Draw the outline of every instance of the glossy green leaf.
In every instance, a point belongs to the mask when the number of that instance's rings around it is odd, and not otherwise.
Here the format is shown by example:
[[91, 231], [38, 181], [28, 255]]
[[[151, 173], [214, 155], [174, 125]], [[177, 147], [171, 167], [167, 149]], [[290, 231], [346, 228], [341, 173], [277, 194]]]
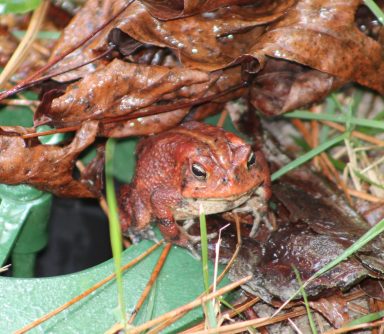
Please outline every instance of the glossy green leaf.
[[[35, 319], [60, 306], [72, 298], [78, 295], [113, 272], [113, 260], [79, 273], [49, 278], [20, 279], [0, 277], [0, 304], [2, 305], [0, 315], [0, 333], [10, 333], [23, 327]], [[174, 246], [171, 250], [157, 281], [154, 295], [155, 301], [150, 308], [153, 318], [184, 304], [192, 300], [204, 291], [204, 287], [200, 261], [193, 258], [187, 250]], [[116, 300], [116, 286], [114, 282], [110, 282], [67, 310], [47, 321], [28, 333], [88, 333], [103, 333], [118, 321], [115, 314]], [[160, 254], [160, 248], [123, 274], [123, 280], [125, 292], [125, 301], [128, 312], [132, 310], [147, 282]], [[183, 327], [203, 317], [201, 308], [196, 308], [165, 331], [165, 333], [177, 332]], [[149, 241], [142, 241], [141, 243], [126, 250], [123, 254], [123, 264], [127, 263], [150, 247], [153, 243]], [[135, 325], [142, 322], [148, 308], [144, 307], [137, 316]], [[210, 269], [212, 275], [212, 265]]]
[[[26, 185], [8, 185], [0, 184], [0, 267], [12, 253], [12, 275], [17, 276], [29, 277], [33, 276], [33, 269], [36, 253], [46, 245], [47, 239], [47, 224], [50, 211], [52, 196]], [[33, 125], [33, 114], [29, 107], [23, 106], [2, 106], [0, 109], [0, 125], [7, 125], [11, 126], [20, 125], [28, 127]], [[37, 98], [36, 93], [26, 92], [25, 94], [26, 98], [33, 100]]]
[[41, 1], [42, 0], [0, 0], [0, 14], [19, 13], [24, 13], [35, 9], [40, 5]]
[[[37, 38], [40, 39], [50, 39], [55, 40], [61, 37], [61, 32], [55, 31], [39, 31], [37, 34]], [[14, 29], [16, 30], [12, 30], [12, 36], [13, 34], [16, 38], [21, 39], [24, 37], [26, 32], [25, 31]]]
[[[49, 145], [56, 145], [63, 141], [64, 140], [70, 138], [71, 134], [69, 133], [55, 133], [55, 134], [37, 137], [42, 144]], [[36, 128], [36, 132], [43, 132], [48, 131], [54, 129], [54, 128], [48, 125], [41, 125]]]

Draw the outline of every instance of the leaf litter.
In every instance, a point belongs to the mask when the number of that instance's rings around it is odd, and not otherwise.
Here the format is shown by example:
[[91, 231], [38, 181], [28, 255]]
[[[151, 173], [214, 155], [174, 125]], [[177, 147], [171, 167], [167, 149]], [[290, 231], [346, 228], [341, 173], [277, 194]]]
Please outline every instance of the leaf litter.
[[[248, 110], [254, 117], [254, 110], [268, 116], [274, 116], [321, 101], [332, 92], [350, 83], [356, 83], [384, 94], [383, 29], [375, 23], [371, 13], [358, 1], [301, 0], [295, 1], [199, 0], [162, 2], [145, 0], [133, 2], [98, 34], [52, 67], [46, 74], [66, 73], [53, 76], [50, 85], [41, 90], [43, 103], [35, 114], [35, 126], [45, 124], [64, 129], [75, 125], [78, 129], [71, 142], [58, 145], [42, 145], [35, 139], [23, 139], [22, 135], [34, 133], [35, 128], [1, 127], [0, 142], [2, 153], [0, 160], [0, 182], [8, 184], [26, 183], [60, 196], [81, 197], [99, 197], [102, 186], [100, 175], [101, 154], [78, 180], [72, 174], [77, 157], [98, 137], [124, 137], [148, 135], [166, 130], [186, 119], [200, 120], [221, 110], [226, 102], [241, 97], [252, 107]], [[295, 265], [304, 280], [343, 251], [370, 227], [349, 205], [335, 188], [304, 166], [295, 170], [274, 184], [273, 190], [278, 229], [271, 233], [261, 228], [255, 241], [244, 238], [242, 250], [231, 272], [233, 278], [252, 271], [253, 278], [245, 288], [272, 305], [276, 300], [284, 301], [298, 287], [291, 266]], [[376, 282], [384, 273], [383, 237], [378, 237], [354, 255], [309, 285], [306, 292], [312, 298], [322, 298], [310, 305], [321, 313], [336, 327], [340, 327], [348, 318], [342, 310], [346, 305], [337, 293], [333, 299], [323, 299], [323, 294], [348, 289], [365, 278], [367, 282]], [[51, 59], [55, 58], [90, 34], [128, 3], [122, 0], [111, 0], [108, 6], [98, 0], [89, 0], [63, 31], [60, 39], [51, 52]], [[380, 204], [361, 204], [360, 210], [370, 223], [378, 222], [383, 210]], [[186, 107], [171, 110], [163, 114], [145, 116], [146, 107], [152, 110], [177, 102], [186, 103]], [[17, 43], [7, 38], [7, 45], [0, 53], [0, 60], [5, 65]], [[213, 101], [195, 102], [228, 90], [227, 94]], [[141, 118], [124, 120], [126, 116], [142, 110]], [[277, 168], [279, 160], [267, 152], [271, 165]], [[67, 70], [98, 58], [94, 61], [71, 71]], [[224, 242], [230, 254], [231, 240]], [[1, 37], [9, 33], [2, 27]], [[228, 91], [238, 85], [237, 91]], [[24, 67], [34, 71], [32, 65]]]

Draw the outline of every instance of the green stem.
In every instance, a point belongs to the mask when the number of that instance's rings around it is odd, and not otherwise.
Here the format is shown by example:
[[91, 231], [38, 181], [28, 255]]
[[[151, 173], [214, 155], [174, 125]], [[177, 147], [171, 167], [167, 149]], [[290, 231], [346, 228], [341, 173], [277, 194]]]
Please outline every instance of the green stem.
[[274, 181], [280, 177], [285, 174], [304, 163], [308, 161], [314, 157], [319, 154], [338, 143], [344, 140], [349, 137], [349, 132], [346, 132], [325, 142], [313, 149], [309, 151], [293, 161], [289, 163], [271, 175], [271, 180]]
[[113, 157], [116, 141], [110, 138], [106, 144], [105, 158], [106, 168], [106, 195], [109, 211], [109, 221], [111, 244], [114, 262], [118, 294], [118, 303], [120, 311], [122, 323], [125, 325], [127, 321], [126, 317], [123, 286], [121, 269], [122, 257], [122, 237], [120, 224], [118, 214], [118, 208], [115, 191], [113, 175]]
[[[295, 111], [286, 114], [283, 116], [290, 118], [298, 118], [308, 120], [319, 120], [332, 121], [338, 123], [347, 123], [347, 118], [343, 115], [334, 115], [322, 113], [320, 114], [316, 114], [311, 112], [305, 111]], [[368, 127], [380, 129], [384, 130], [384, 122], [375, 120], [363, 119], [354, 117], [350, 117], [348, 120], [351, 124], [355, 125]]]
[[364, 0], [365, 5], [370, 9], [377, 18], [382, 25], [384, 25], [384, 14], [380, 7], [372, 0]]

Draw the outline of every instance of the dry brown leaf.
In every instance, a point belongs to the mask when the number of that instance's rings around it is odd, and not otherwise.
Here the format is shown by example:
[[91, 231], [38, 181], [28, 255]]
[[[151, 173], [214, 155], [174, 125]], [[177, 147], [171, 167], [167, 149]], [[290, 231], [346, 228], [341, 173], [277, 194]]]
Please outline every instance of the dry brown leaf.
[[323, 315], [336, 329], [341, 327], [350, 320], [346, 301], [340, 293], [335, 293], [335, 294], [326, 298], [321, 298], [315, 301], [308, 301], [311, 308], [317, 311]]
[[[158, 66], [139, 65], [128, 63], [115, 59], [111, 63], [97, 71], [88, 75], [81, 81], [68, 86], [64, 95], [53, 100], [50, 110], [44, 112], [45, 118], [50, 118], [55, 125], [71, 125], [92, 118], [100, 118], [119, 116], [153, 104], [162, 100], [167, 100], [166, 95], [170, 94], [168, 99], [185, 98], [191, 97], [189, 87], [196, 84], [209, 83], [212, 76], [204, 72], [178, 68], [169, 68]], [[193, 92], [195, 96], [205, 91], [207, 85], [202, 85]], [[36, 122], [40, 123], [40, 118], [37, 114]]]
[[49, 191], [58, 196], [71, 197], [97, 197], [97, 193], [90, 191], [88, 187], [79, 180], [74, 179], [72, 172], [76, 157], [87, 147], [92, 144], [96, 136], [98, 126], [98, 122], [85, 122], [72, 141], [69, 145], [63, 147], [46, 145], [37, 145], [29, 147], [27, 143], [18, 135], [26, 132], [24, 128], [18, 127], [2, 127], [2, 131], [0, 137], [0, 149], [2, 153], [0, 157], [0, 183], [9, 184], [16, 184], [25, 183], [44, 191]]
[[268, 29], [249, 51], [249, 54], [256, 58], [262, 67], [266, 60], [266, 56], [293, 61], [339, 78], [350, 81], [354, 81], [384, 94], [384, 72], [383, 49], [380, 44], [360, 31], [355, 24], [355, 13], [361, 2], [357, 0], [341, 0], [336, 2], [331, 0], [301, 0], [294, 7], [290, 8], [282, 19], [270, 25]]
[[[160, 1], [156, 0], [142, 0], [141, 2], [145, 4], [151, 14], [152, 15], [162, 20], [178, 18], [184, 16], [188, 16], [199, 13], [210, 11], [212, 11], [221, 7], [224, 7], [232, 5], [242, 5], [253, 4], [256, 2], [253, 0], [175, 0], [164, 0]], [[261, 0], [260, 3], [265, 2]]]
[[[88, 61], [108, 48], [110, 39], [110, 32], [116, 28], [126, 33], [128, 37], [145, 45], [154, 45], [162, 48], [167, 47], [173, 50], [179, 57], [184, 66], [202, 70], [215, 70], [225, 67], [248, 50], [264, 30], [264, 25], [279, 18], [295, 1], [261, 1], [258, 5], [250, 6], [233, 6], [221, 8], [216, 11], [168, 21], [159, 20], [152, 16], [140, 1], [133, 2], [127, 9], [92, 40], [72, 54], [68, 56], [54, 68], [52, 72]], [[55, 49], [52, 57], [57, 56], [69, 47], [74, 45], [98, 26], [94, 23], [87, 25], [89, 19], [100, 24], [118, 12], [126, 3], [122, 0], [113, 0], [111, 6], [107, 7], [101, 5], [99, 0], [90, 0], [86, 5], [74, 18], [71, 23], [64, 31], [63, 35]], [[92, 71], [103, 62], [99, 62], [55, 78], [61, 81], [72, 80], [84, 75], [88, 71]], [[214, 2], [208, 1], [210, 7]], [[81, 36], [78, 31], [84, 32]]]
[[254, 76], [250, 89], [250, 93], [249, 98], [253, 106], [257, 109], [268, 115], [276, 115], [302, 107], [308, 104], [322, 100], [331, 92], [342, 86], [346, 81], [322, 72], [291, 62], [280, 59], [268, 59], [265, 64], [264, 68]]

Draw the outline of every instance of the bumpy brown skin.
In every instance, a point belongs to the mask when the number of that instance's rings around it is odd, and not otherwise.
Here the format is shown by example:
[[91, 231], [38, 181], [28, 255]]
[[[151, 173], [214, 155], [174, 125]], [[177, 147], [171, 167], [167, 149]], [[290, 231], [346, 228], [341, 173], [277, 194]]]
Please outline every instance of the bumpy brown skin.
[[[265, 158], [261, 152], [252, 152], [251, 147], [237, 136], [218, 127], [192, 121], [185, 123], [178, 127], [148, 138], [140, 142], [137, 152], [137, 165], [134, 177], [130, 185], [125, 185], [121, 188], [120, 197], [120, 208], [123, 231], [129, 227], [138, 230], [146, 229], [152, 220], [158, 220], [159, 228], [165, 239], [181, 246], [188, 246], [188, 238], [182, 232], [174, 220], [185, 219], [198, 216], [200, 205], [206, 214], [216, 213], [230, 210], [242, 204], [257, 190], [266, 202], [270, 196], [270, 174]], [[196, 165], [206, 173], [206, 177], [196, 176]]]

